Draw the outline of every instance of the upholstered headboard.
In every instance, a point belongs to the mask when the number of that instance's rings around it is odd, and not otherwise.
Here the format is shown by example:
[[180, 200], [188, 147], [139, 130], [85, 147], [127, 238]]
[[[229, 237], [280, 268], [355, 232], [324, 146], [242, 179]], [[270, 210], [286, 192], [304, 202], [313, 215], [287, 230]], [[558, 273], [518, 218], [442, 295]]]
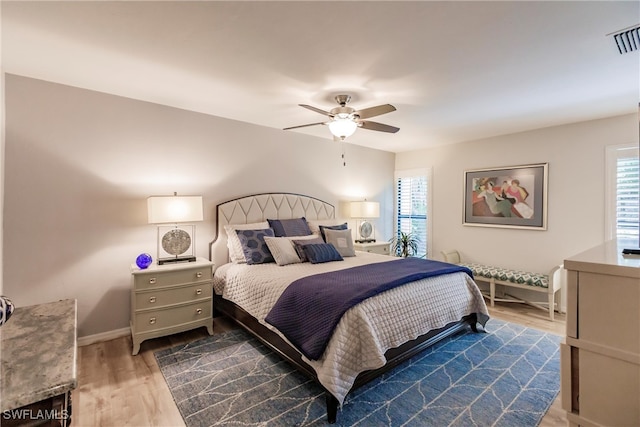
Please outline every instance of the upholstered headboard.
[[227, 238], [224, 226], [230, 224], [242, 224], [260, 222], [269, 219], [287, 219], [303, 217], [309, 220], [333, 219], [335, 215], [335, 207], [331, 204], [310, 196], [288, 193], [263, 193], [243, 197], [224, 202], [217, 205], [216, 220], [216, 237], [210, 244], [210, 251], [209, 258], [218, 266], [228, 262], [229, 258], [227, 246]]

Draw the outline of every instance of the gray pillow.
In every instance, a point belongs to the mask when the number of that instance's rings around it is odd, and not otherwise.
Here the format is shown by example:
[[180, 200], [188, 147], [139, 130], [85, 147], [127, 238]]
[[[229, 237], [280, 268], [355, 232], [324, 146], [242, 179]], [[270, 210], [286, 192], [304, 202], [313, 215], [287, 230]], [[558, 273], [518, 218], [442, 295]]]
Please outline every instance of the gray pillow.
[[348, 257], [355, 256], [355, 251], [353, 245], [352, 233], [350, 229], [345, 230], [341, 230], [325, 229], [325, 239], [327, 243], [331, 243], [343, 257]]
[[345, 230], [349, 227], [348, 226], [346, 222], [345, 223], [338, 225], [327, 226], [325, 225], [320, 225], [319, 228], [322, 239], [326, 242], [325, 230], [329, 229], [334, 230]]

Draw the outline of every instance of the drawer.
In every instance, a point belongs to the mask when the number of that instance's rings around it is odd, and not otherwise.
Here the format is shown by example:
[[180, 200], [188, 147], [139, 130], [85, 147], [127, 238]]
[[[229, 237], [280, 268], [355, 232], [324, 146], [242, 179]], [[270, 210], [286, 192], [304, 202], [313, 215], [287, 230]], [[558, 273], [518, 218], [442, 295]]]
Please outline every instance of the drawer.
[[604, 426], [640, 426], [640, 408], [638, 404], [640, 397], [640, 369], [639, 365], [580, 348], [571, 348], [571, 361], [563, 363], [562, 369], [571, 371], [562, 373], [563, 377], [570, 375], [572, 383], [572, 403], [570, 407], [563, 401], [563, 407], [585, 420]]
[[139, 290], [173, 285], [212, 280], [212, 270], [210, 266], [203, 266], [190, 269], [185, 269], [169, 271], [163, 271], [159, 270], [141, 274], [134, 274], [134, 289]]
[[170, 288], [155, 289], [150, 291], [139, 292], [135, 293], [135, 306], [136, 310], [154, 308], [193, 301], [197, 299], [207, 298], [212, 296], [212, 286], [210, 282]]
[[379, 247], [374, 247], [365, 249], [366, 252], [381, 254], [385, 255], [389, 255], [389, 246], [377, 246]]
[[160, 329], [173, 327], [188, 323], [210, 318], [212, 313], [212, 301], [210, 299], [182, 306], [136, 313], [135, 318], [136, 323], [135, 325], [136, 333], [153, 331]]
[[577, 318], [577, 338], [582, 341], [596, 343], [600, 346], [609, 348], [613, 351], [618, 350], [634, 354], [640, 354], [640, 335], [637, 328], [640, 323], [640, 311], [637, 304], [640, 300], [640, 288], [638, 279], [633, 277], [612, 276], [587, 272], [578, 272]]

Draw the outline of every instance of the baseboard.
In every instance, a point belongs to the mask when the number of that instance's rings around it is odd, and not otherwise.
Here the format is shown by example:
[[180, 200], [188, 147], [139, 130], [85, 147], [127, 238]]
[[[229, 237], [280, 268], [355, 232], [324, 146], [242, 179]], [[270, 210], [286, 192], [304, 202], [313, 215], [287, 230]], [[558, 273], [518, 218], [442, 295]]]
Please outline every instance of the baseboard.
[[105, 332], [82, 337], [78, 338], [78, 346], [85, 346], [96, 343], [101, 342], [107, 341], [126, 336], [129, 336], [131, 332], [129, 327], [119, 329]]

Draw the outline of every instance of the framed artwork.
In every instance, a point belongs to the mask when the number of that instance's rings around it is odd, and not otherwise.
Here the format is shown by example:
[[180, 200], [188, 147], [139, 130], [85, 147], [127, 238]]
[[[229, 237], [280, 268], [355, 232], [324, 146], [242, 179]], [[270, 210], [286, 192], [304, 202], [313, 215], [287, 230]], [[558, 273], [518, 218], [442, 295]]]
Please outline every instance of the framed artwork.
[[464, 172], [464, 203], [463, 224], [469, 226], [496, 227], [541, 230], [547, 230], [547, 205], [548, 163], [470, 170]]

